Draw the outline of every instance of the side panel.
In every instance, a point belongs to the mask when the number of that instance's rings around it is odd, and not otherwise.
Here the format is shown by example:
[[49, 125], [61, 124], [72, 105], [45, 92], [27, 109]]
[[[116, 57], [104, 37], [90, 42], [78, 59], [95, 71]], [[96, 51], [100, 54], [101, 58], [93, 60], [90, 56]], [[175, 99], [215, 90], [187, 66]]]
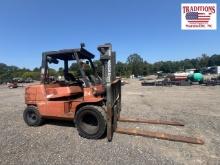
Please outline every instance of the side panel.
[[40, 108], [39, 109], [42, 116], [48, 116], [59, 117], [63, 116], [65, 112], [65, 108], [68, 108], [68, 106], [65, 106], [65, 102], [61, 101], [47, 101], [46, 104], [40, 104], [38, 105], [42, 107]]
[[36, 100], [36, 98], [37, 88], [33, 87], [26, 87], [25, 90], [25, 104], [29, 104], [31, 102], [35, 102]]
[[[101, 102], [104, 99], [100, 97], [95, 97], [93, 94], [93, 89], [87, 87], [84, 91], [85, 96], [76, 99], [63, 101], [65, 100], [60, 101], [56, 100], [48, 100], [47, 97], [45, 90], [45, 86], [42, 84], [38, 84], [40, 85], [32, 85], [26, 88], [25, 90], [26, 95], [25, 96], [25, 103], [28, 104], [32, 104], [37, 105], [40, 113], [43, 117], [54, 118], [73, 119], [77, 108], [79, 105], [94, 104]], [[53, 88], [56, 89], [58, 88]]]
[[75, 107], [81, 103], [81, 102], [62, 101], [61, 101], [46, 101], [42, 102], [38, 102], [37, 106], [38, 106], [39, 111], [42, 116], [46, 118], [52, 118], [69, 119], [73, 119], [74, 117], [75, 111]]
[[46, 97], [44, 85], [41, 85], [37, 88], [36, 101], [46, 101]]
[[37, 102], [37, 106], [39, 111], [42, 116], [44, 116], [44, 113], [45, 115], [47, 105], [45, 101], [39, 101], [41, 102]]
[[78, 106], [82, 105], [82, 106], [90, 104], [95, 104], [100, 102], [104, 99], [98, 99], [90, 100], [92, 99], [87, 100], [77, 99], [79, 100], [69, 101], [54, 101], [38, 102], [37, 107], [38, 105], [39, 110], [41, 115], [45, 117], [64, 118], [71, 118], [73, 119], [75, 115], [76, 110]]
[[49, 99], [64, 97], [68, 97], [69, 96], [83, 94], [83, 91], [81, 87], [79, 86], [70, 86], [66, 87], [47, 87], [46, 90], [46, 94], [47, 94], [46, 98]]
[[45, 93], [44, 86], [42, 85], [29, 85], [31, 86], [27, 86], [25, 89], [25, 104], [35, 104], [39, 101], [45, 101]]

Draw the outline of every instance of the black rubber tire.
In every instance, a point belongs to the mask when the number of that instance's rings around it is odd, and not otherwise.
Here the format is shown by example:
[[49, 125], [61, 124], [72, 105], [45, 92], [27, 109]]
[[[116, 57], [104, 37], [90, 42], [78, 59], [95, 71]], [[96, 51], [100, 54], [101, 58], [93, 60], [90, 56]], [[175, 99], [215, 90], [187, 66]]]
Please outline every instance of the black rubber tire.
[[106, 131], [106, 114], [103, 108], [98, 106], [88, 105], [87, 106], [81, 107], [76, 113], [75, 124], [79, 134], [81, 137], [89, 139], [97, 139], [102, 138]]
[[43, 122], [43, 120], [36, 106], [27, 106], [25, 110], [24, 109], [23, 118], [25, 122], [28, 126], [40, 126]]

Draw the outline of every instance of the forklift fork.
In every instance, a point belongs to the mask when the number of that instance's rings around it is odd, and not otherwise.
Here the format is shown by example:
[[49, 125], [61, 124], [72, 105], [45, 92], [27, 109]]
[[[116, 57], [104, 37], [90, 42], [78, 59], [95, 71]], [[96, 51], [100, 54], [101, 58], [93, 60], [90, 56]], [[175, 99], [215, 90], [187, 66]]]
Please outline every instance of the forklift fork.
[[[126, 134], [131, 135], [147, 137], [155, 138], [160, 139], [174, 141], [189, 143], [196, 144], [204, 144], [204, 142], [202, 139], [190, 137], [177, 135], [167, 134], [168, 133], [158, 132], [146, 131], [138, 129], [125, 128], [121, 128], [117, 127], [115, 130], [116, 133]], [[172, 121], [156, 120], [152, 120], [129, 118], [121, 117], [117, 120], [120, 122], [129, 122], [138, 123], [157, 124], [167, 125], [178, 126], [184, 126], [184, 124], [176, 121]]]
[[176, 121], [172, 121], [160, 120], [149, 120], [137, 118], [131, 118], [121, 117], [117, 120], [120, 122], [128, 122], [141, 123], [156, 124], [166, 125], [179, 126], [184, 126], [184, 124], [180, 122]]
[[154, 132], [141, 130], [137, 129], [125, 128], [118, 128], [120, 127], [116, 128], [115, 132], [118, 133], [132, 135], [147, 137], [155, 138], [160, 139], [172, 141], [185, 142], [185, 143], [200, 144], [204, 144], [204, 141], [202, 139], [191, 137], [176, 135], [169, 134], [160, 132]]

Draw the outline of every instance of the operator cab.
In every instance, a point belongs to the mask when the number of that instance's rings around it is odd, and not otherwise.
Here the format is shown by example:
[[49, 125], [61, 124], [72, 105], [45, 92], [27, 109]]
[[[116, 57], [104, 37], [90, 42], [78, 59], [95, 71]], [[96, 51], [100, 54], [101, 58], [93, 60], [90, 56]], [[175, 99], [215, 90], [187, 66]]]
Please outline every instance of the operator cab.
[[[82, 47], [78, 49], [67, 49], [56, 51], [54, 51], [44, 52], [42, 56], [41, 77], [41, 82], [45, 84], [49, 84], [53, 82], [54, 80], [54, 79], [50, 77], [50, 70], [48, 66], [48, 64], [58, 64], [59, 62], [63, 62], [63, 71], [62, 75], [64, 76], [64, 81], [68, 84], [75, 83], [83, 81], [84, 84], [85, 82], [85, 86], [88, 87], [91, 85], [101, 84], [101, 79], [98, 75], [96, 71], [96, 68], [92, 60], [95, 56], [91, 53]], [[69, 64], [72, 64], [72, 70], [70, 70]], [[55, 81], [59, 81], [60, 80], [55, 80]]]
[[[92, 60], [95, 56], [84, 48], [81, 44], [81, 48], [75, 49], [68, 49], [56, 51], [43, 52], [42, 56], [41, 77], [41, 83], [45, 85], [46, 94], [48, 99], [54, 99], [64, 97], [68, 97], [76, 95], [83, 95], [83, 88], [88, 88], [102, 84], [101, 78], [97, 74], [96, 68]], [[63, 64], [63, 68], [59, 68], [59, 75], [55, 76], [64, 77], [59, 79], [55, 77], [51, 76], [51, 69], [48, 67], [52, 64], [58, 65], [58, 63]]]

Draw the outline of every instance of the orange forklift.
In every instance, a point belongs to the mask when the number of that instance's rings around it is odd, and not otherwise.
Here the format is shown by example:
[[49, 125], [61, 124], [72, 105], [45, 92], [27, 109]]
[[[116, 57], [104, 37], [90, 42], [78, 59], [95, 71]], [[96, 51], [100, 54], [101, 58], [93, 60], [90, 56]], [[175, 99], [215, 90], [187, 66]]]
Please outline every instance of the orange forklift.
[[[111, 141], [113, 137], [114, 132], [125, 134], [149, 137], [197, 144], [204, 144], [203, 140], [196, 138], [174, 135], [158, 132], [143, 131], [138, 129], [126, 129], [117, 127], [117, 122], [133, 122], [155, 124], [162, 124], [176, 126], [185, 126], [181, 123], [176, 121], [151, 120], [120, 117], [121, 105], [121, 80], [116, 78], [115, 70], [116, 60], [116, 54], [112, 49], [112, 44], [107, 44], [101, 45], [97, 48], [100, 53], [100, 59], [102, 66], [102, 78], [100, 78], [97, 72], [97, 68], [92, 60], [95, 56], [84, 48], [85, 44], [81, 44], [80, 48], [74, 49], [67, 49], [56, 51], [45, 52], [42, 54], [41, 77], [41, 84], [29, 85], [25, 90], [25, 103], [27, 106], [23, 114], [24, 121], [30, 126], [38, 126], [42, 124], [44, 120], [50, 118], [54, 119], [71, 120], [74, 122], [80, 136], [90, 139], [98, 139], [106, 135], [108, 140]], [[51, 79], [50, 76], [49, 64], [59, 64], [58, 63], [63, 63], [63, 73], [64, 79], [62, 80]], [[80, 73], [80, 76], [73, 75], [69, 70], [70, 62], [76, 62]], [[89, 66], [90, 72], [85, 71], [85, 65]]]

